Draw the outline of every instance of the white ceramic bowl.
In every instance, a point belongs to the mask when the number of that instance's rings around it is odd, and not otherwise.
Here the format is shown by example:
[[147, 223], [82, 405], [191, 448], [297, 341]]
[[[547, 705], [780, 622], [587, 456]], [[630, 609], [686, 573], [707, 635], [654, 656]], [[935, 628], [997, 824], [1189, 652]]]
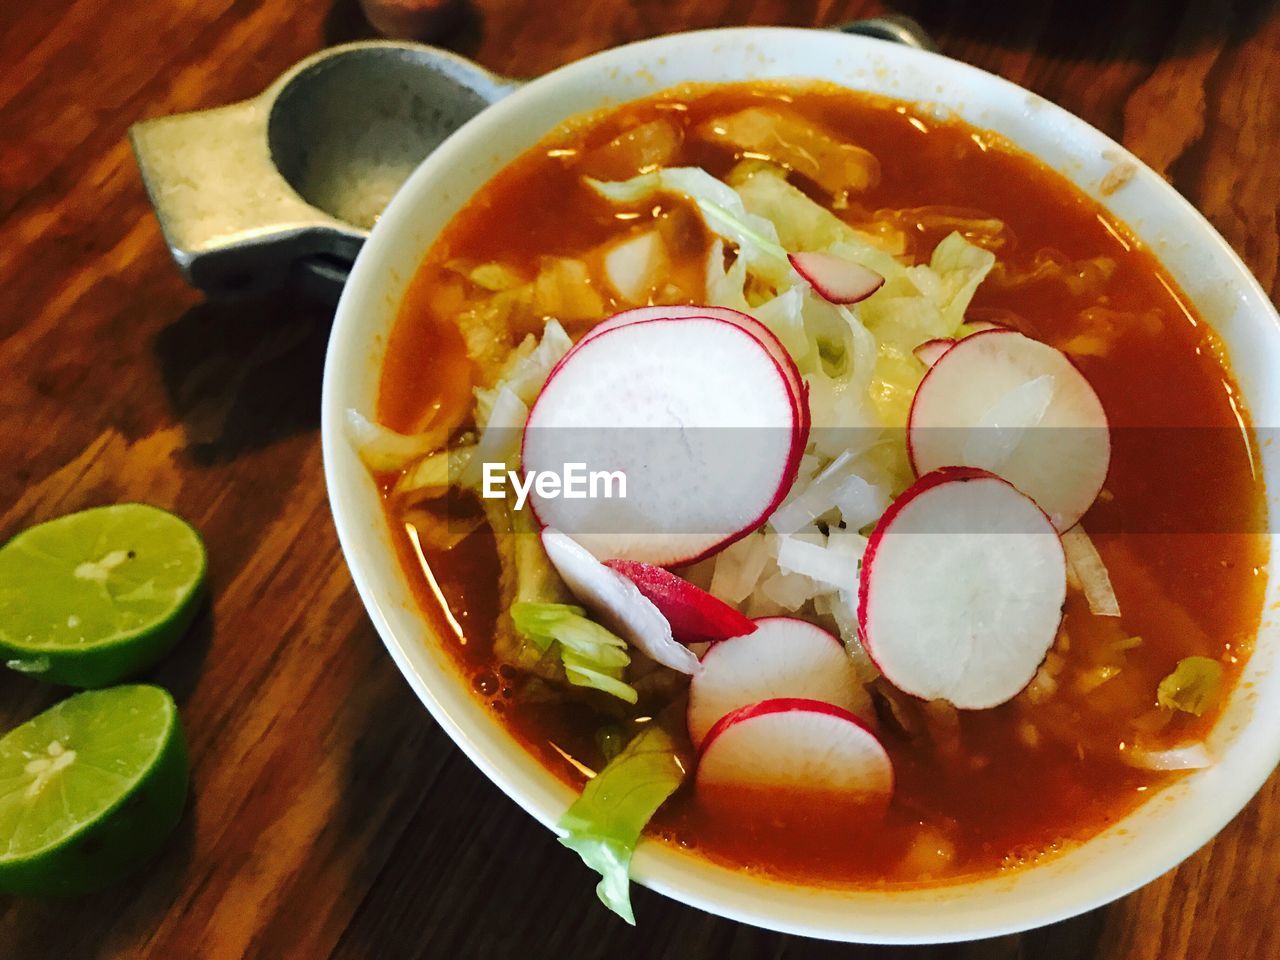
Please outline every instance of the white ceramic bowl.
[[[419, 614], [393, 549], [374, 484], [344, 439], [341, 419], [350, 406], [372, 415], [385, 342], [406, 286], [440, 229], [484, 182], [566, 118], [686, 82], [792, 77], [828, 79], [852, 88], [943, 106], [978, 127], [996, 131], [1053, 167], [1102, 203], [1150, 246], [1224, 341], [1248, 407], [1258, 427], [1280, 422], [1280, 319], [1243, 264], [1203, 217], [1165, 182], [1110, 139], [1052, 104], [1006, 81], [952, 60], [881, 41], [812, 30], [747, 28], [681, 34], [614, 49], [554, 71], [491, 107], [448, 140], [417, 169], [380, 219], [356, 264], [339, 307], [326, 361], [322, 418], [326, 476], [335, 523], [356, 585], [394, 660], [435, 718], [483, 771], [529, 813], [551, 827], [570, 803], [573, 795], [519, 746], [473, 696]], [[634, 879], [681, 902], [748, 923], [814, 937], [879, 943], [925, 943], [992, 936], [1050, 923], [1114, 900], [1175, 866], [1221, 829], [1261, 786], [1280, 756], [1280, 635], [1272, 618], [1280, 573], [1274, 538], [1264, 619], [1253, 656], [1213, 737], [1221, 758], [1216, 767], [1187, 776], [1108, 831], [1056, 858], [1006, 875], [949, 886], [896, 891], [842, 891], [775, 884], [723, 868], [651, 841], [641, 845], [634, 860]], [[1261, 449], [1272, 517], [1280, 484], [1280, 448]], [[1100, 194], [1101, 181], [1119, 164], [1133, 164], [1130, 181], [1107, 197]], [[581, 883], [595, 882], [584, 869]]]

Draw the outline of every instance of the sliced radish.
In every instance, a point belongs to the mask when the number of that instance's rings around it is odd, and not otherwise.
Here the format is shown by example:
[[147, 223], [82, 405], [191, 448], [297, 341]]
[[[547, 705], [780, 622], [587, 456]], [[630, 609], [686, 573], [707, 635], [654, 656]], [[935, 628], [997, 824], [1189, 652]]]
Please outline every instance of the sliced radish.
[[929, 370], [916, 391], [908, 421], [908, 453], [918, 475], [946, 465], [967, 465], [989, 470], [1008, 480], [1042, 507], [1060, 531], [1072, 527], [1094, 502], [1106, 479], [1111, 454], [1107, 417], [1090, 384], [1062, 352], [1009, 329], [995, 329], [967, 336], [944, 353]]
[[[554, 368], [530, 412], [523, 440], [522, 459], [527, 482], [554, 475], [546, 491], [536, 482], [528, 499], [540, 523], [566, 532], [597, 557], [640, 560], [662, 566], [680, 566], [711, 555], [759, 526], [785, 496], [794, 480], [805, 441], [806, 403], [797, 400], [785, 375], [768, 349], [741, 325], [715, 318], [681, 316], [618, 325], [579, 344]], [[571, 465], [578, 465], [581, 485], [588, 474], [613, 473], [615, 496], [594, 495], [559, 496], [553, 484]], [[625, 478], [625, 496], [619, 496], [618, 476]]]
[[882, 275], [852, 260], [821, 252], [789, 253], [788, 258], [792, 266], [813, 288], [823, 298], [834, 304], [853, 304], [865, 299], [878, 291], [886, 281]]
[[702, 658], [702, 670], [691, 680], [687, 718], [690, 737], [695, 746], [701, 743], [715, 724], [725, 715], [750, 704], [781, 697], [802, 698], [831, 704], [864, 718], [872, 715], [869, 695], [858, 679], [854, 665], [839, 639], [808, 621], [787, 617], [769, 617], [754, 621], [754, 632], [722, 641], [710, 648]]
[[800, 374], [790, 354], [777, 337], [765, 324], [750, 315], [728, 308], [713, 306], [694, 305], [690, 306], [660, 306], [640, 307], [618, 313], [593, 327], [578, 341], [579, 347], [599, 335], [621, 326], [653, 320], [687, 319], [701, 317], [723, 320], [738, 326], [759, 340], [777, 363], [790, 385], [793, 398], [800, 407], [803, 418], [802, 423], [801, 453], [806, 444], [810, 427], [807, 383]]
[[653, 603], [669, 622], [675, 639], [684, 644], [714, 642], [756, 631], [756, 624], [732, 607], [677, 575], [663, 568], [638, 561], [610, 560], [605, 564], [634, 583], [641, 593]]
[[[913, 349], [913, 354], [927, 367], [932, 367], [943, 354], [958, 342], [958, 338], [952, 337], [941, 337], [924, 341]], [[1008, 326], [993, 321], [978, 320], [965, 322], [966, 334], [971, 335], [975, 333], [996, 330], [1011, 330]]]
[[698, 659], [690, 650], [674, 640], [670, 624], [661, 613], [630, 580], [601, 563], [574, 540], [561, 532], [548, 528], [542, 531], [541, 539], [548, 558], [575, 598], [607, 627], [655, 661], [681, 673], [694, 674], [700, 670]]
[[800, 698], [776, 698], [743, 707], [723, 717], [709, 732], [702, 746], [695, 779], [699, 790], [710, 787], [763, 788], [817, 795], [839, 794], [867, 801], [886, 802], [892, 793], [894, 780], [891, 759], [873, 732], [854, 714], [831, 704]]
[[942, 355], [958, 342], [953, 338], [934, 338], [922, 342], [913, 349], [913, 355], [927, 367], [932, 367]]
[[926, 700], [943, 699], [962, 709], [983, 709], [1008, 701], [1030, 682], [1056, 637], [1066, 593], [1066, 559], [1057, 531], [1041, 509], [1008, 482], [983, 470], [950, 466], [921, 477], [890, 506], [874, 530], [862, 561], [858, 623], [868, 653], [889, 681], [903, 691]]

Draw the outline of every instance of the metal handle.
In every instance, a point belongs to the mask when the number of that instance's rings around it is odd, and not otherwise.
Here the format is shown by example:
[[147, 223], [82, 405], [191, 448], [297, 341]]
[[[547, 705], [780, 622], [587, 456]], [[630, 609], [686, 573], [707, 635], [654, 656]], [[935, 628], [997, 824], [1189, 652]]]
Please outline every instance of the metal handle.
[[938, 52], [938, 47], [929, 34], [910, 16], [894, 14], [881, 17], [854, 21], [832, 28], [841, 32], [856, 34], [898, 43], [930, 52]]
[[451, 132], [518, 85], [453, 54], [423, 45], [374, 41], [338, 46], [300, 62], [254, 99], [226, 107], [136, 123], [128, 132], [142, 176], [175, 262], [193, 285], [212, 295], [248, 294], [273, 289], [300, 278], [315, 290], [338, 289], [375, 219], [406, 175]]

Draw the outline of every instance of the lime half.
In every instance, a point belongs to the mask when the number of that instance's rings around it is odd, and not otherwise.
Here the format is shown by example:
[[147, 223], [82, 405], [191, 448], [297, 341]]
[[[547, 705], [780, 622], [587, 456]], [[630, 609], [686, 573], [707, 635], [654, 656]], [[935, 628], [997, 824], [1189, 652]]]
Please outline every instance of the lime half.
[[75, 894], [101, 889], [129, 873], [155, 854], [181, 818], [189, 780], [185, 741], [174, 701], [167, 692], [154, 686], [132, 685], [77, 694], [0, 738], [0, 892], [23, 895]]
[[196, 613], [206, 567], [206, 554], [199, 534], [185, 521], [157, 507], [131, 503], [84, 510], [28, 529], [0, 548], [0, 661], [12, 668], [55, 683], [98, 688], [138, 674], [163, 657], [183, 634]]

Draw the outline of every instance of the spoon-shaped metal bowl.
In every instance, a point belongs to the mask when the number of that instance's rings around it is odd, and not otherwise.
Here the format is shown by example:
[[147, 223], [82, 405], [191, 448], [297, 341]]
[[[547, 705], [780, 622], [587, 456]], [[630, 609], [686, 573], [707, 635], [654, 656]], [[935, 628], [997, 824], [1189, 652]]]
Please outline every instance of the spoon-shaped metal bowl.
[[[142, 121], [128, 132], [142, 176], [174, 260], [190, 283], [212, 296], [248, 295], [295, 284], [325, 298], [336, 298], [362, 243], [387, 202], [423, 158], [466, 121], [520, 85], [447, 51], [419, 44], [371, 41], [326, 49], [292, 67], [258, 97], [226, 107]], [[851, 23], [836, 29], [928, 49], [934, 46], [918, 25], [906, 18], [881, 18]]]

